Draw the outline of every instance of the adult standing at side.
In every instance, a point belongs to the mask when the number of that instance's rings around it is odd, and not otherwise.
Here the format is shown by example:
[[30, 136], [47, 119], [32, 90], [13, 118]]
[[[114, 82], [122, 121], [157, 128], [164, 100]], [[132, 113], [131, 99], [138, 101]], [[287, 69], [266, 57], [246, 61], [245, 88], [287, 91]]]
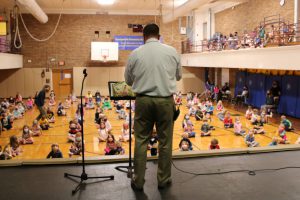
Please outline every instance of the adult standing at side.
[[47, 94], [50, 90], [50, 86], [48, 85], [44, 85], [43, 89], [41, 90], [35, 98], [35, 103], [40, 113], [36, 119], [37, 120], [39, 121], [42, 117], [42, 116], [46, 116], [46, 112], [44, 107], [46, 95], [46, 92]]
[[157, 178], [159, 188], [163, 188], [171, 183], [171, 166], [172, 146], [174, 121], [173, 121], [175, 105], [172, 94], [176, 92], [176, 81], [180, 80], [182, 76], [180, 58], [174, 47], [159, 43], [159, 27], [155, 24], [148, 24], [143, 31], [144, 40], [145, 44], [132, 52], [129, 57], [127, 66], [125, 72], [125, 80], [127, 84], [131, 86], [136, 95], [136, 106], [134, 126], [135, 138], [134, 161], [134, 176], [132, 180], [131, 185], [134, 190], [143, 190], [146, 165], [147, 151], [147, 146], [154, 126], [155, 124], [159, 139], [159, 154]]

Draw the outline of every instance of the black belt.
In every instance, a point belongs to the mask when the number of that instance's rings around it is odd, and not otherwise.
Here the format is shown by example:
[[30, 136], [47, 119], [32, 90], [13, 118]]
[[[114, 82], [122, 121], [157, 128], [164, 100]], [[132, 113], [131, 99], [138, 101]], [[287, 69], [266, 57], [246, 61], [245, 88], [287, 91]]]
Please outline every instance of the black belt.
[[158, 98], [168, 98], [173, 97], [173, 95], [167, 96], [152, 96], [144, 94], [136, 94], [136, 97], [145, 97]]

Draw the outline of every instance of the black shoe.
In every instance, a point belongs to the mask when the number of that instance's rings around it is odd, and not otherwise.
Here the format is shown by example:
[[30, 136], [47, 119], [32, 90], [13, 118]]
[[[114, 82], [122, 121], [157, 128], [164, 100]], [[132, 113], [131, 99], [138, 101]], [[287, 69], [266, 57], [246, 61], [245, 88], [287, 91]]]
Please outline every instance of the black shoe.
[[158, 189], [164, 189], [172, 185], [172, 179], [169, 179], [165, 185], [158, 185]]
[[135, 191], [143, 191], [143, 187], [139, 188], [141, 187], [137, 187], [135, 183], [133, 182], [135, 181], [131, 181], [131, 188]]

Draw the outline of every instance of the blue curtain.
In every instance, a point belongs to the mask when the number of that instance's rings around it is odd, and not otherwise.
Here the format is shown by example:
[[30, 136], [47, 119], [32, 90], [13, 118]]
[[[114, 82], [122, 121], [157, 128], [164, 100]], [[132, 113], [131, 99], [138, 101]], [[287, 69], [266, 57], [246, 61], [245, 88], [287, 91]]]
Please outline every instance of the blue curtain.
[[247, 84], [249, 88], [249, 103], [255, 107], [259, 107], [264, 104], [265, 100], [265, 75], [261, 74], [249, 74], [249, 76], [247, 76]]
[[241, 92], [246, 82], [246, 72], [242, 71], [240, 71], [236, 73], [236, 79], [235, 90], [235, 95], [234, 93], [235, 97], [238, 93], [239, 92]]
[[285, 76], [282, 78], [281, 97], [279, 107], [278, 109], [279, 113], [283, 113], [287, 115], [294, 116], [296, 116], [296, 109], [297, 105], [298, 93], [299, 77], [295, 76]]

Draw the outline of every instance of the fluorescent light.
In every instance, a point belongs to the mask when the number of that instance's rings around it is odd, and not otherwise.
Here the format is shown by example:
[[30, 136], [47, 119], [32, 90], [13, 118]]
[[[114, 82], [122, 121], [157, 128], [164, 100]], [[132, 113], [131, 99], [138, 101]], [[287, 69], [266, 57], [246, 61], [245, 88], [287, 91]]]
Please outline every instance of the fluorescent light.
[[[175, 7], [181, 6], [182, 5], [188, 1], [189, 0], [175, 0], [174, 3]], [[173, 3], [172, 4], [173, 6]]]
[[115, 0], [97, 0], [98, 4], [103, 5], [111, 5], [115, 3]]

